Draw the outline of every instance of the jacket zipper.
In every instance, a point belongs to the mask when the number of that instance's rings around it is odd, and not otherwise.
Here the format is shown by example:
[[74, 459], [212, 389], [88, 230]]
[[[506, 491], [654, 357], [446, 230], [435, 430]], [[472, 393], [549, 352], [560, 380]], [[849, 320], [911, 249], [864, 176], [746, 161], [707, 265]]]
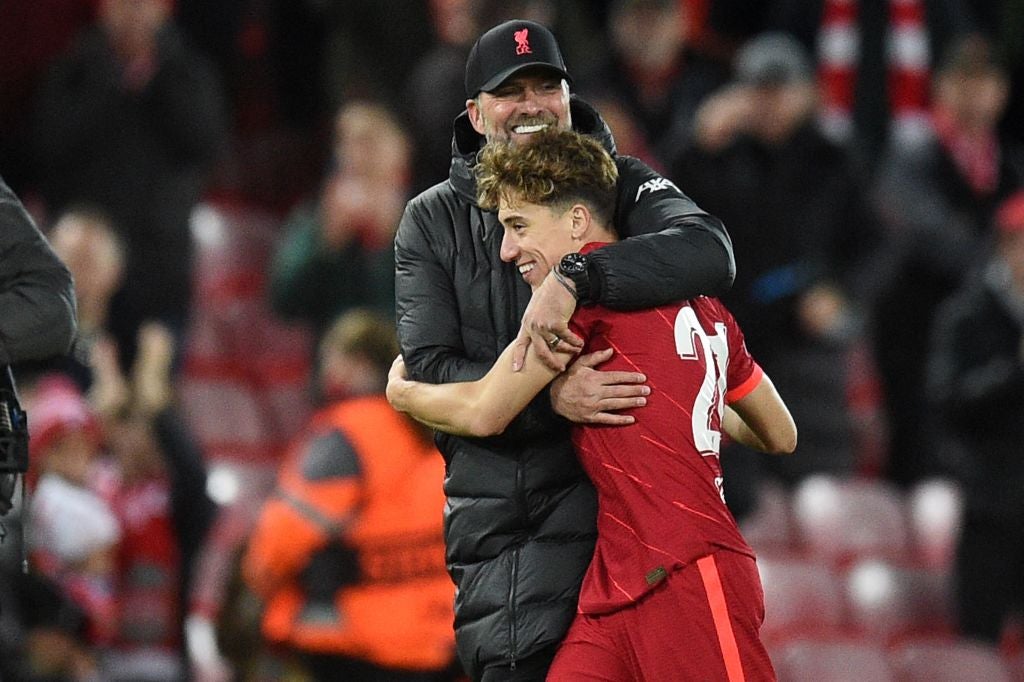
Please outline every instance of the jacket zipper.
[[512, 553], [512, 560], [511, 575], [509, 591], [509, 642], [510, 670], [516, 670], [517, 646], [516, 607], [516, 593], [518, 574], [518, 567], [520, 550], [517, 546]]
[[[509, 591], [509, 640], [510, 670], [516, 670], [517, 648], [517, 630], [516, 624], [517, 608], [517, 598], [518, 572], [520, 553], [520, 547], [518, 546], [512, 551], [512, 561]], [[524, 526], [529, 517], [525, 512], [526, 506], [523, 462], [518, 461], [516, 467], [516, 494], [520, 511], [523, 516]]]

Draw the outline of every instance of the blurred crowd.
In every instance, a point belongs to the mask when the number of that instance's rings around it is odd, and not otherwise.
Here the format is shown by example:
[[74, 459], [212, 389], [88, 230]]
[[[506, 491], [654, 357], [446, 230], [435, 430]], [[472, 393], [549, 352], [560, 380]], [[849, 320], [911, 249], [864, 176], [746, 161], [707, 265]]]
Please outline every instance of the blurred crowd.
[[448, 176], [453, 120], [465, 107], [463, 76], [468, 49], [483, 30], [509, 17], [530, 18], [554, 29], [578, 95], [595, 106], [611, 127], [620, 154], [639, 156], [725, 224], [734, 242], [738, 277], [724, 300], [747, 332], [747, 342], [789, 404], [802, 436], [795, 457], [768, 461], [734, 444], [723, 449], [727, 501], [739, 521], [756, 513], [764, 483], [794, 487], [814, 474], [883, 479], [905, 489], [935, 476], [954, 482], [963, 495], [963, 521], [955, 569], [961, 633], [995, 643], [1004, 639], [1024, 603], [1024, 198], [1024, 5], [992, 0], [594, 0], [36, 0], [0, 4], [0, 173], [23, 200], [76, 280], [80, 332], [71, 357], [18, 370], [32, 437], [31, 499], [18, 516], [32, 569], [22, 574], [16, 533], [0, 543], [0, 678], [13, 680], [366, 679], [363, 669], [417, 671], [421, 680], [459, 680], [450, 624], [453, 587], [445, 575], [441, 524], [443, 463], [427, 434], [388, 409], [382, 390], [395, 353], [393, 237], [407, 199]]

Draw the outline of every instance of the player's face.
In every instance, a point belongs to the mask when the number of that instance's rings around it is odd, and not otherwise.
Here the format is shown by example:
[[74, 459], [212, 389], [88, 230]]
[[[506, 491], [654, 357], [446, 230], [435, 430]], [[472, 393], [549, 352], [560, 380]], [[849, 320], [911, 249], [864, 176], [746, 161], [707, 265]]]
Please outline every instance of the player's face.
[[573, 238], [573, 207], [564, 210], [557, 208], [519, 202], [512, 203], [502, 200], [498, 215], [504, 229], [500, 254], [503, 261], [515, 264], [520, 274], [533, 290], [539, 287], [546, 276], [563, 256], [578, 249], [578, 245]]
[[508, 79], [493, 91], [480, 93], [477, 99], [467, 101], [467, 108], [472, 125], [477, 132], [485, 136], [487, 142], [506, 141], [513, 144], [528, 143], [534, 133], [548, 127], [571, 128], [568, 83], [558, 75], [548, 70], [531, 70], [527, 69]]

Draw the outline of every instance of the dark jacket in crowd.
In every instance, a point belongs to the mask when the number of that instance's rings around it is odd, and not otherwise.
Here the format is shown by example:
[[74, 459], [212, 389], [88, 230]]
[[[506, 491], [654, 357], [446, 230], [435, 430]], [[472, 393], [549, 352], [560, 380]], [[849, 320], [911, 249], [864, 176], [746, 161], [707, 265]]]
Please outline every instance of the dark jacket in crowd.
[[681, 151], [672, 167], [672, 177], [708, 210], [726, 222], [737, 247], [737, 276], [733, 288], [722, 298], [744, 329], [748, 346], [764, 365], [776, 356], [816, 345], [818, 340], [808, 335], [800, 323], [798, 307], [801, 295], [814, 285], [829, 283], [852, 297], [860, 285], [858, 276], [878, 238], [878, 229], [868, 216], [864, 192], [844, 151], [826, 138], [809, 120], [777, 146], [771, 146], [744, 134], [718, 152], [707, 152], [694, 144]]
[[0, 177], [0, 365], [61, 355], [69, 350], [76, 327], [76, 305], [71, 275], [52, 250], [6, 183]]
[[[445, 486], [448, 502], [445, 529], [449, 570], [458, 587], [455, 624], [459, 657], [474, 680], [486, 665], [508, 665], [559, 643], [575, 613], [579, 586], [590, 559], [595, 538], [596, 497], [572, 451], [567, 423], [553, 413], [547, 393], [542, 393], [499, 438], [473, 439], [439, 434], [436, 441], [447, 463]], [[435, 383], [474, 380], [482, 376], [515, 337], [531, 293], [514, 266], [499, 259], [502, 228], [495, 215], [476, 206], [473, 165], [482, 141], [464, 114], [456, 120], [450, 178], [410, 201], [396, 237], [396, 302], [402, 351], [412, 378]], [[591, 275], [598, 301], [613, 308], [642, 308], [700, 294], [718, 294], [730, 287], [734, 274], [731, 242], [720, 221], [701, 210], [674, 186], [634, 157], [617, 157], [620, 176], [615, 223], [623, 237], [643, 234], [589, 254], [599, 272]], [[614, 153], [610, 132], [593, 108], [574, 98], [571, 115], [576, 129], [596, 136]]]
[[121, 68], [102, 29], [96, 27], [86, 31], [50, 71], [41, 87], [35, 123], [42, 192], [50, 210], [55, 214], [76, 203], [95, 205], [110, 214], [127, 247], [126, 285], [116, 298], [111, 323], [123, 354], [132, 352], [138, 325], [148, 317], [181, 327], [186, 319], [191, 292], [193, 246], [189, 224], [191, 213], [203, 190], [206, 176], [227, 136], [226, 104], [216, 74], [204, 59], [191, 49], [171, 24], [159, 34], [157, 71], [139, 92], [125, 86]]
[[935, 460], [935, 449], [941, 446], [941, 423], [936, 422], [928, 404], [925, 386], [926, 360], [920, 345], [931, 330], [938, 306], [962, 285], [966, 273], [976, 266], [988, 240], [994, 209], [1024, 183], [1024, 159], [1019, 148], [1008, 144], [1000, 144], [998, 180], [992, 191], [978, 194], [971, 188], [946, 148], [935, 137], [918, 145], [895, 148], [880, 165], [878, 178], [872, 192], [879, 217], [886, 222], [887, 235], [876, 275], [871, 305], [871, 345], [886, 398], [885, 409], [890, 431], [889, 477], [905, 485], [942, 471]]
[[954, 568], [954, 604], [958, 630], [965, 636], [997, 645], [1005, 633], [1005, 625], [1024, 605], [1024, 459], [1020, 454], [1024, 434], [1024, 356], [1024, 297], [1012, 286], [1009, 268], [995, 259], [981, 276], [976, 276], [938, 308], [929, 356], [929, 403], [958, 448], [944, 447], [944, 464], [961, 485], [964, 497], [964, 513], [958, 536]]
[[963, 460], [947, 462], [947, 468], [963, 483], [968, 516], [1009, 522], [1019, 529], [1024, 521], [1024, 460], [1021, 456], [1021, 444], [1024, 438], [1024, 362], [1021, 345], [1024, 340], [1024, 299], [1012, 293], [1005, 275], [995, 263], [980, 277], [975, 278], [939, 308], [929, 356], [928, 393], [949, 433], [959, 441]]

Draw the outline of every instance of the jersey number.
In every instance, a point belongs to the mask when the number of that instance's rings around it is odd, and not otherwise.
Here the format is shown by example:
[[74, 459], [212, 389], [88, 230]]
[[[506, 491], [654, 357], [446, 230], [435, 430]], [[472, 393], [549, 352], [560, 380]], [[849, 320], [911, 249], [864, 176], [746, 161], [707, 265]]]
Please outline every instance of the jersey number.
[[726, 364], [728, 360], [728, 344], [725, 325], [720, 322], [715, 322], [715, 334], [708, 336], [690, 305], [684, 305], [677, 314], [674, 326], [676, 352], [682, 360], [703, 362], [705, 374], [699, 390], [696, 395], [691, 414], [694, 444], [701, 454], [718, 453], [721, 439], [721, 422], [724, 409], [724, 395], [727, 388]]

